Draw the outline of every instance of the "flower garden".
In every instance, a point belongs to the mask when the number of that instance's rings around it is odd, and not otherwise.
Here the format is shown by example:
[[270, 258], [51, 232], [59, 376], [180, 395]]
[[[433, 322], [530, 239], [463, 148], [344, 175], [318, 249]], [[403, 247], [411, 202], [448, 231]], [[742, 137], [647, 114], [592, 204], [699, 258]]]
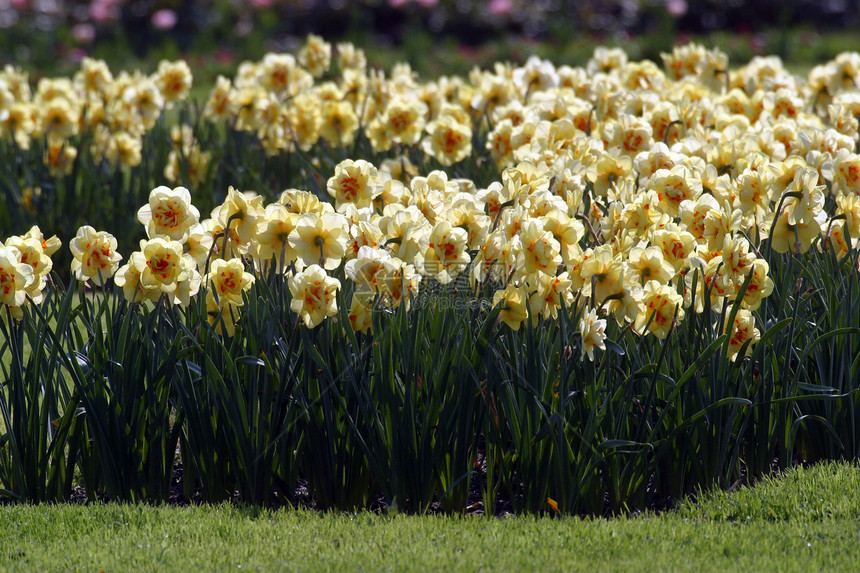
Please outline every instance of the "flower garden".
[[795, 464], [860, 456], [860, 153], [860, 53], [843, 53], [799, 78], [770, 56], [731, 66], [725, 53], [691, 43], [664, 54], [662, 64], [630, 60], [621, 49], [598, 48], [582, 67], [536, 59], [422, 82], [405, 63], [388, 70], [370, 68], [360, 48], [311, 35], [297, 53], [271, 53], [218, 80], [201, 102], [189, 97], [194, 73], [184, 61], [162, 61], [155, 73], [112, 72], [104, 62], [85, 58], [75, 76], [37, 80], [10, 66], [0, 73], [0, 312], [0, 414], [0, 495], [13, 500], [58, 501], [82, 487], [89, 499], [166, 502], [180, 483], [185, 498], [213, 502], [234, 498], [255, 506], [293, 503], [299, 490], [317, 508], [463, 512], [508, 504], [515, 513], [607, 514], [664, 506], [703, 488], [726, 488]]

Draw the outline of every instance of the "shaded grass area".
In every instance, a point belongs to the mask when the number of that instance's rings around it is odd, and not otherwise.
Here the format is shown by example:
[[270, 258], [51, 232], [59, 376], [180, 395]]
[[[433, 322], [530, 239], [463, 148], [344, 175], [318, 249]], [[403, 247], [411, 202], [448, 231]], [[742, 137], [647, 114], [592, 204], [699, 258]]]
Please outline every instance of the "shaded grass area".
[[807, 469], [792, 469], [779, 479], [769, 479], [731, 494], [717, 492], [705, 494], [698, 502], [688, 501], [676, 511], [615, 519], [553, 519], [537, 517], [488, 518], [327, 513], [305, 511], [244, 509], [230, 505], [177, 507], [104, 504], [40, 506], [19, 505], [0, 507], [0, 570], [66, 570], [75, 569], [132, 570], [343, 570], [587, 570], [672, 571], [755, 570], [761, 571], [852, 570], [860, 558], [860, 468], [857, 464], [829, 463]]

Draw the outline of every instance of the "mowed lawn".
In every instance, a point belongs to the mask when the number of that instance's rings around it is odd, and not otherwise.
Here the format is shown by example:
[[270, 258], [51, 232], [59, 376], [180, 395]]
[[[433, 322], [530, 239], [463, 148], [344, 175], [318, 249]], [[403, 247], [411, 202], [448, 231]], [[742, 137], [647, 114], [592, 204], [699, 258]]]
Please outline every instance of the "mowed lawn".
[[0, 508], [0, 571], [156, 571], [175, 570], [236, 571], [254, 570], [301, 571], [423, 571], [856, 571], [860, 562], [860, 465], [829, 463], [807, 469], [799, 469], [730, 494], [718, 492], [703, 496], [699, 502], [688, 501], [675, 511], [612, 519], [521, 517], [494, 518], [322, 513], [305, 510], [261, 510], [236, 508], [230, 505], [187, 507], [154, 507], [135, 505], [11, 505]]

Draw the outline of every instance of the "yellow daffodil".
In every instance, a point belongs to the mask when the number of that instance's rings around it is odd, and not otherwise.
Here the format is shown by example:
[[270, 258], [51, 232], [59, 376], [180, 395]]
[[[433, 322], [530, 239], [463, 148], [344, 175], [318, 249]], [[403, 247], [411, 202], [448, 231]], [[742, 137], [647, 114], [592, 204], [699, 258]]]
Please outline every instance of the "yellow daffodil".
[[598, 348], [602, 350], [606, 350], [605, 341], [606, 337], [605, 330], [607, 322], [606, 319], [598, 318], [596, 310], [592, 308], [585, 311], [582, 316], [579, 322], [579, 330], [581, 337], [581, 359], [584, 359], [587, 354], [589, 361], [594, 361], [594, 349]]
[[155, 75], [155, 82], [167, 104], [171, 105], [175, 102], [182, 101], [186, 99], [193, 82], [193, 77], [190, 68], [186, 62], [182, 60], [172, 61], [163, 60], [159, 62], [157, 71]]
[[352, 144], [359, 126], [359, 118], [352, 104], [348, 101], [328, 101], [321, 107], [321, 119], [320, 136], [333, 147], [344, 147]]
[[235, 103], [235, 92], [229, 79], [219, 75], [216, 79], [215, 83], [204, 106], [203, 113], [203, 117], [212, 121], [226, 121], [234, 116], [238, 109]]
[[140, 283], [142, 270], [146, 268], [146, 262], [145, 258], [141, 252], [134, 252], [129, 257], [129, 262], [118, 269], [115, 275], [114, 280], [116, 285], [122, 288], [124, 299], [130, 303], [136, 304], [146, 300], [157, 301], [161, 295], [161, 291], [155, 286], [146, 287]]
[[385, 208], [383, 215], [379, 222], [379, 227], [385, 238], [384, 245], [394, 255], [405, 261], [412, 261], [420, 249], [420, 238], [428, 231], [429, 223], [421, 211], [416, 206], [405, 207], [392, 205]]
[[213, 299], [217, 296], [218, 304], [223, 306], [226, 302], [240, 307], [243, 303], [242, 292], [249, 291], [255, 280], [254, 276], [246, 271], [242, 259], [234, 258], [228, 260], [216, 259], [211, 262], [208, 274], [205, 277], [205, 285], [208, 289], [207, 296]]
[[144, 227], [149, 238], [162, 237], [177, 241], [184, 241], [187, 237], [191, 228], [199, 222], [199, 211], [192, 205], [190, 191], [184, 187], [178, 187], [171, 189], [165, 186], [160, 186], [150, 191], [149, 202], [138, 210], [137, 219]]
[[[746, 355], [751, 354], [753, 345], [761, 339], [759, 330], [755, 325], [755, 319], [750, 310], [744, 309], [739, 309], [730, 328], [728, 324], [724, 325], [729, 335], [728, 357], [731, 361], [735, 361], [738, 357], [741, 347], [749, 341], [749, 346], [747, 346]], [[730, 317], [726, 316], [726, 323], [728, 323]]]
[[658, 205], [661, 210], [672, 217], [678, 217], [680, 212], [680, 204], [686, 200], [695, 201], [702, 192], [703, 188], [701, 180], [692, 172], [683, 165], [678, 165], [668, 169], [659, 169], [650, 177], [649, 188], [657, 193]]
[[40, 133], [59, 140], [67, 139], [79, 133], [79, 111], [76, 98], [71, 93], [68, 97], [60, 96], [43, 103], [43, 107], [39, 109], [39, 122], [36, 129]]
[[813, 241], [819, 236], [821, 229], [821, 223], [815, 218], [795, 224], [790, 224], [791, 211], [784, 207], [778, 216], [772, 212], [764, 223], [768, 228], [772, 225], [772, 231], [769, 236], [773, 250], [779, 253], [785, 253], [789, 251], [800, 254], [808, 251]]
[[348, 316], [350, 324], [354, 331], [365, 333], [372, 331], [373, 323], [372, 319], [373, 305], [372, 298], [357, 293], [353, 293]]
[[787, 223], [791, 225], [806, 224], [815, 219], [824, 206], [824, 193], [825, 185], [818, 185], [819, 174], [816, 170], [805, 168], [797, 171], [791, 184], [786, 188], [786, 192], [799, 195], [799, 197], [791, 196], [785, 196], [784, 209], [787, 215]]
[[450, 283], [457, 275], [466, 270], [471, 258], [466, 250], [468, 235], [464, 229], [458, 227], [454, 228], [448, 221], [439, 221], [429, 233], [421, 237], [419, 244], [419, 251], [416, 256], [416, 264], [424, 276], [432, 277], [444, 284]]
[[229, 229], [228, 239], [232, 247], [237, 248], [240, 253], [247, 253], [251, 242], [255, 239], [258, 227], [265, 215], [262, 202], [264, 198], [251, 191], [240, 192], [231, 186], [223, 203], [212, 211], [211, 217], [217, 222], [221, 229]]
[[532, 293], [529, 299], [529, 305], [532, 315], [533, 322], [537, 323], [539, 317], [547, 319], [558, 319], [558, 313], [562, 306], [568, 307], [573, 303], [574, 293], [571, 288], [571, 282], [567, 272], [563, 272], [557, 276], [540, 273], [528, 277], [527, 282]]
[[322, 37], [313, 34], [309, 34], [304, 45], [299, 52], [298, 59], [299, 63], [314, 77], [320, 77], [329, 69], [331, 62], [331, 45], [324, 41]]
[[468, 157], [472, 152], [472, 130], [470, 126], [460, 121], [452, 114], [444, 114], [427, 124], [426, 129], [428, 134], [422, 142], [422, 148], [426, 154], [436, 159], [442, 166], [450, 166]]
[[89, 57], [84, 57], [81, 62], [80, 69], [74, 76], [74, 81], [78, 90], [82, 91], [88, 96], [95, 96], [104, 97], [108, 95], [113, 81], [113, 76], [106, 62]]
[[237, 322], [240, 317], [240, 306], [228, 301], [222, 302], [216, 301], [214, 297], [207, 295], [206, 302], [206, 308], [208, 323], [213, 327], [215, 334], [230, 336], [234, 336]]
[[769, 266], [767, 262], [763, 259], [755, 259], [751, 266], [752, 277], [743, 298], [744, 309], [753, 310], [759, 309], [762, 299], [767, 297], [772, 293], [774, 286], [773, 280], [768, 276]]
[[684, 318], [683, 297], [677, 293], [674, 287], [664, 285], [652, 280], [645, 283], [643, 298], [633, 327], [639, 332], [644, 334], [647, 324], [647, 332], [652, 333], [660, 339], [665, 339], [671, 329], [677, 313], [677, 321], [680, 322]]
[[337, 206], [348, 203], [360, 208], [370, 207], [377, 196], [382, 193], [384, 185], [384, 177], [381, 177], [376, 167], [366, 161], [360, 159], [355, 161], [348, 159], [336, 165], [334, 175], [327, 181], [327, 191], [335, 200]]
[[134, 167], [140, 164], [142, 160], [142, 139], [127, 132], [121, 131], [109, 137], [105, 156], [111, 163], [118, 164], [123, 167]]
[[348, 223], [343, 215], [332, 213], [307, 213], [300, 216], [296, 223], [296, 227], [290, 233], [288, 237], [289, 244], [295, 251], [303, 266], [309, 266], [315, 264], [322, 266], [327, 270], [332, 270], [338, 267], [345, 254], [349, 238], [348, 231]]
[[116, 252], [117, 242], [114, 236], [104, 231], [96, 231], [93, 227], [85, 225], [79, 228], [77, 234], [69, 243], [69, 247], [72, 253], [71, 271], [79, 281], [92, 280], [94, 284], [101, 286], [108, 279], [113, 276], [117, 269], [122, 256]]
[[426, 104], [414, 97], [402, 96], [396, 96], [389, 101], [383, 113], [375, 118], [369, 126], [371, 141], [375, 150], [380, 151], [386, 151], [391, 148], [393, 144], [414, 145], [420, 140], [426, 124], [426, 118], [428, 111]]
[[363, 50], [356, 48], [352, 43], [346, 42], [336, 44], [337, 52], [337, 57], [338, 67], [342, 70], [352, 69], [363, 70], [367, 64], [365, 55]]
[[296, 260], [297, 254], [294, 248], [289, 244], [289, 235], [296, 227], [300, 214], [292, 213], [283, 205], [279, 203], [274, 203], [266, 206], [264, 217], [258, 228], [258, 232], [252, 248], [254, 258], [259, 268], [266, 268], [269, 263], [273, 263], [278, 271], [283, 273], [292, 262]]
[[144, 286], [157, 288], [162, 292], [170, 294], [175, 290], [177, 281], [185, 278], [182, 274], [190, 271], [187, 263], [184, 264], [182, 244], [177, 241], [155, 238], [142, 243], [141, 251], [145, 260], [145, 266], [141, 271], [141, 282]]
[[662, 250], [658, 246], [652, 245], [645, 247], [638, 246], [632, 248], [628, 255], [628, 263], [630, 271], [636, 275], [642, 285], [651, 280], [654, 280], [662, 284], [667, 284], [675, 276], [675, 268], [664, 258]]
[[318, 325], [328, 316], [333, 316], [337, 313], [336, 292], [342, 286], [338, 279], [328, 276], [323, 268], [315, 264], [289, 278], [289, 287], [292, 295], [291, 310], [300, 315], [307, 328], [313, 328]]
[[310, 72], [298, 65], [295, 57], [291, 54], [279, 53], [267, 53], [256, 70], [249, 70], [249, 76], [253, 75], [255, 80], [264, 89], [280, 98], [295, 96], [310, 88], [313, 84], [313, 77]]
[[380, 284], [378, 276], [380, 272], [384, 267], [386, 261], [392, 257], [388, 251], [365, 246], [360, 248], [357, 257], [347, 262], [345, 266], [346, 275], [355, 283], [355, 293], [372, 298], [378, 294], [384, 294], [384, 286]]
[[602, 304], [608, 296], [616, 295], [622, 291], [625, 285], [624, 280], [624, 275], [627, 271], [624, 263], [621, 257], [614, 254], [610, 245], [601, 245], [595, 249], [583, 263], [579, 274], [582, 281], [582, 292], [584, 296], [591, 296], [596, 305]]
[[20, 259], [20, 252], [15, 249], [0, 246], [0, 304], [4, 305], [9, 308], [14, 319], [20, 320], [22, 316], [21, 306], [26, 303], [29, 287], [35, 282], [35, 274], [32, 267], [26, 263], [22, 263]]
[[493, 306], [501, 304], [501, 309], [499, 315], [499, 319], [506, 324], [513, 330], [518, 330], [528, 317], [527, 296], [523, 287], [510, 284], [504, 289], [496, 291], [493, 297]]
[[531, 220], [525, 223], [520, 233], [522, 248], [519, 253], [518, 263], [521, 273], [528, 274], [538, 272], [555, 275], [558, 266], [562, 264], [562, 258], [560, 252], [560, 244], [549, 231], [544, 230], [543, 225], [540, 220]]
[[669, 216], [658, 209], [659, 199], [658, 194], [652, 189], [639, 194], [630, 202], [623, 206], [619, 218], [619, 227], [640, 238], [645, 238], [652, 231], [666, 226], [670, 220]]
[[47, 146], [45, 150], [43, 163], [48, 167], [52, 175], [56, 177], [60, 177], [71, 174], [75, 159], [78, 153], [77, 149], [70, 144], [67, 140], [60, 138], [49, 136], [47, 140]]
[[6, 248], [16, 251], [20, 262], [29, 265], [33, 271], [33, 278], [27, 286], [27, 294], [35, 304], [41, 303], [44, 297], [44, 289], [47, 284], [47, 277], [53, 266], [51, 259], [45, 252], [40, 241], [33, 237], [19, 236], [12, 236], [5, 243]]
[[24, 235], [11, 237], [5, 241], [5, 247], [15, 249], [20, 253], [20, 262], [30, 265], [32, 267], [36, 277], [44, 277], [50, 273], [53, 267], [53, 263], [49, 254], [40, 237], [33, 236], [33, 230], [29, 233]]
[[610, 187], [618, 181], [630, 175], [632, 171], [632, 161], [630, 157], [626, 156], [614, 156], [604, 152], [597, 161], [589, 166], [587, 172], [587, 178], [593, 185], [595, 193], [599, 196], [603, 197], [607, 196]]
[[651, 243], [661, 249], [664, 260], [670, 264], [674, 268], [673, 278], [687, 266], [687, 260], [692, 254], [696, 252], [697, 243], [695, 238], [690, 232], [668, 228], [655, 230], [651, 235]]

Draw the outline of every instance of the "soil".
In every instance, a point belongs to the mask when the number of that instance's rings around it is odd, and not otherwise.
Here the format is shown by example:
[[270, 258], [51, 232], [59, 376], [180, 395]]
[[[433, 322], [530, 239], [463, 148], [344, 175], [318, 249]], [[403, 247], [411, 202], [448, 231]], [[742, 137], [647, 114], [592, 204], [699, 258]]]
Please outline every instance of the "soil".
[[[307, 481], [300, 478], [295, 488], [287, 493], [277, 489], [272, 492], [271, 508], [293, 507], [317, 510], [322, 509], [309, 492]], [[482, 491], [486, 483], [486, 461], [480, 453], [475, 466], [475, 472], [470, 482], [467, 504], [464, 513], [468, 515], [485, 515]], [[186, 496], [183, 479], [183, 467], [181, 461], [177, 460], [175, 465], [167, 505], [174, 506], [202, 505], [206, 503], [201, 490], [197, 489], [190, 497]], [[499, 491], [493, 516], [501, 518], [515, 514], [514, 505], [508, 493]], [[654, 500], [648, 510], [657, 513], [672, 509], [676, 505], [676, 501], [668, 497]], [[72, 491], [69, 501], [73, 503], [88, 504], [89, 500], [85, 488], [76, 485]], [[387, 501], [381, 494], [371, 503], [369, 510], [382, 515], [390, 510]], [[428, 514], [443, 514], [441, 503], [437, 500], [430, 505]], [[604, 515], [611, 515], [611, 507], [608, 498], [604, 501]], [[236, 491], [231, 500], [237, 505], [241, 505], [240, 495]], [[106, 496], [100, 495], [96, 499], [101, 502], [111, 501]], [[556, 515], [548, 506], [545, 515], [550, 516]]]

